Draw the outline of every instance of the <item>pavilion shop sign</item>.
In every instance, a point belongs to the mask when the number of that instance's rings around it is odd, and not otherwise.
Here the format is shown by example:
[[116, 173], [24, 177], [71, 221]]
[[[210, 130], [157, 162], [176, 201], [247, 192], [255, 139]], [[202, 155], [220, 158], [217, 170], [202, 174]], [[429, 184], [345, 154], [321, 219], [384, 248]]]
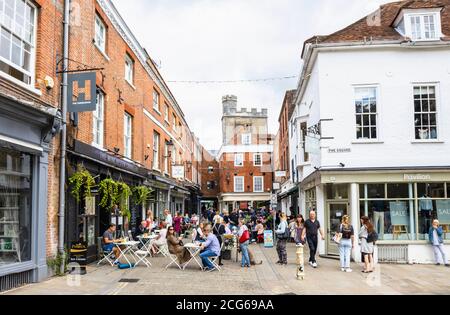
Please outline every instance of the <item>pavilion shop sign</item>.
[[428, 181], [432, 180], [432, 179], [431, 175], [427, 174], [404, 174], [404, 181]]

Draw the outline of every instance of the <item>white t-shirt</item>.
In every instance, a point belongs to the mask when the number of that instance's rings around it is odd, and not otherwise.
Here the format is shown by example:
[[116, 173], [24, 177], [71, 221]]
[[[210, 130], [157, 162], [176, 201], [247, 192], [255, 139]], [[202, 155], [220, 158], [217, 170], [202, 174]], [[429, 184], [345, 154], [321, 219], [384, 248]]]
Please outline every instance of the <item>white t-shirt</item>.
[[168, 227], [173, 225], [173, 220], [171, 214], [168, 214], [166, 217], [165, 221]]
[[157, 245], [158, 244], [166, 244], [167, 242], [167, 231], [168, 231], [165, 227], [165, 229], [160, 230], [160, 234], [159, 232], [160, 238], [155, 241]]
[[239, 237], [243, 237], [242, 236], [244, 232], [244, 231], [248, 230], [247, 226], [246, 225], [242, 225], [240, 228], [238, 233]]

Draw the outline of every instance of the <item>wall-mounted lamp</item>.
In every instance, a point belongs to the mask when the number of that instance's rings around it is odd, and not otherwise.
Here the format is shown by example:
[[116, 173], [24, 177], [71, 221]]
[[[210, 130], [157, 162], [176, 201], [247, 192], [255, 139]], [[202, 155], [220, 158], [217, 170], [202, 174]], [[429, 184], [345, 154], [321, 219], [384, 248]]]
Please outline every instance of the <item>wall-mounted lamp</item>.
[[115, 154], [119, 154], [120, 150], [120, 148], [116, 147], [114, 147], [114, 150]]

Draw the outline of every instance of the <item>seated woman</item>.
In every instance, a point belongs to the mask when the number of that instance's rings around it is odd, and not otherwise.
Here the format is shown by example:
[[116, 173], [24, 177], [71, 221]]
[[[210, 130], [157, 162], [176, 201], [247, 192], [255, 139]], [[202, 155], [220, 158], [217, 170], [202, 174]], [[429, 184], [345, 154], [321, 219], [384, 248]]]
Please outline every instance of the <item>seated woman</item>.
[[176, 255], [178, 260], [179, 264], [183, 264], [190, 260], [190, 255], [188, 251], [183, 247], [181, 242], [183, 238], [179, 237], [176, 237], [174, 227], [169, 227], [167, 231], [167, 240], [168, 248], [170, 253]]
[[194, 230], [193, 236], [193, 240], [194, 242], [197, 241], [201, 242], [204, 241], [204, 236], [203, 232], [204, 226], [204, 222], [200, 222], [200, 223], [197, 229]]
[[166, 240], [167, 233], [166, 222], [162, 222], [161, 227], [162, 227], [159, 234], [156, 239], [154, 239], [151, 243], [151, 249], [153, 254], [155, 254], [158, 252], [159, 248], [160, 247], [167, 244], [167, 238]]

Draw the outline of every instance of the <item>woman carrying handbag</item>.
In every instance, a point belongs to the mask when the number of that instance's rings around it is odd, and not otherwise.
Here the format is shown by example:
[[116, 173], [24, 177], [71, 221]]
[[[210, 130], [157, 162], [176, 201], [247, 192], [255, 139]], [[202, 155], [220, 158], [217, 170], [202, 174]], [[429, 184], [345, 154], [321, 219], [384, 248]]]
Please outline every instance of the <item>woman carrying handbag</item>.
[[248, 228], [245, 224], [244, 219], [240, 218], [239, 221], [239, 230], [238, 234], [240, 246], [241, 251], [242, 255], [241, 267], [246, 267], [250, 268], [251, 263], [250, 260], [248, 250], [250, 235]]
[[350, 219], [348, 215], [344, 215], [342, 219], [341, 224], [338, 231], [335, 236], [335, 242], [337, 242], [339, 246], [340, 259], [341, 271], [346, 272], [352, 272], [352, 269], [350, 267], [351, 252], [354, 247], [354, 231], [353, 227], [350, 223]]

